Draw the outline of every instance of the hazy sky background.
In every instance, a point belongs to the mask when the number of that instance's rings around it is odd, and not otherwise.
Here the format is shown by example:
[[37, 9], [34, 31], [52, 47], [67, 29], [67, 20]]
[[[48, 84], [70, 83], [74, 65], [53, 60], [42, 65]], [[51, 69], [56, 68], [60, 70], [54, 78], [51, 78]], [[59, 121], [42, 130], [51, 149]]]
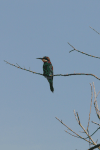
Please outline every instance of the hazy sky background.
[[[99, 68], [100, 60], [95, 58], [89, 57], [76, 52], [68, 53], [72, 49], [67, 42], [71, 43], [75, 48], [95, 56], [100, 56], [100, 35], [93, 31], [89, 26], [93, 27], [100, 33], [100, 1], [96, 0], [86, 0], [82, 1], [78, 0], [15, 0], [0, 0], [0, 66], [1, 70], [0, 77], [1, 77], [0, 84], [1, 88], [0, 89], [0, 150], [73, 150], [84, 150], [89, 148], [89, 144], [82, 140], [71, 136], [63, 131], [67, 129], [59, 122], [54, 118], [57, 117], [60, 119], [77, 133], [84, 137], [88, 137], [84, 133], [80, 133], [81, 129], [76, 120], [73, 112], [74, 108], [78, 112], [82, 124], [85, 128], [87, 127], [91, 98], [91, 86], [88, 84], [94, 82], [97, 93], [100, 89], [100, 81], [91, 76], [76, 76], [62, 77], [64, 76], [54, 77], [54, 93], [51, 92], [48, 81], [42, 76], [30, 73], [16, 68], [5, 63], [4, 59], [14, 64], [18, 63], [22, 67], [32, 70], [36, 72], [42, 73], [43, 71], [42, 67], [44, 63], [40, 60], [36, 59], [38, 57], [49, 56], [53, 65], [54, 70], [54, 74], [64, 74], [77, 72], [78, 73], [92, 73], [99, 77], [100, 77], [100, 72]], [[92, 120], [100, 123], [100, 122], [96, 115], [94, 107], [92, 104], [91, 122]], [[97, 126], [90, 122], [90, 126], [89, 130], [91, 135], [97, 128]], [[98, 138], [98, 143], [100, 143], [100, 130], [92, 137], [95, 142]], [[98, 97], [98, 104], [100, 109], [100, 94]]]

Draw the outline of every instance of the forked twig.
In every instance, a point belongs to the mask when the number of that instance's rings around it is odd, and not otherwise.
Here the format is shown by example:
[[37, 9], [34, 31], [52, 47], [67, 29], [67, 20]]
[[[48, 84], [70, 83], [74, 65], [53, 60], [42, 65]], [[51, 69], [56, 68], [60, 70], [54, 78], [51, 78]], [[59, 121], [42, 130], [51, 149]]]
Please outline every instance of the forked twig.
[[[78, 120], [78, 123], [80, 126], [84, 131], [87, 135], [94, 145], [96, 145], [96, 144], [88, 133], [86, 129], [85, 131], [85, 129], [80, 122], [79, 116], [77, 112], [77, 119], [75, 120]], [[75, 116], [75, 112], [74, 110], [74, 114]], [[76, 116], [75, 117], [76, 119]]]
[[95, 56], [82, 52], [78, 50], [68, 42], [68, 44], [74, 49], [70, 51], [69, 52], [69, 53], [75, 50], [76, 51], [86, 55], [92, 57], [100, 59], [100, 57]]
[[[92, 150], [96, 148], [98, 148], [100, 150], [100, 145], [96, 143], [98, 142], [96, 141], [95, 143], [92, 138], [92, 137], [100, 128], [100, 126], [100, 124], [97, 123], [92, 121], [94, 123], [98, 125], [99, 125], [99, 127], [90, 135], [89, 134], [89, 128], [88, 130], [89, 126], [90, 118], [92, 103], [93, 94], [92, 90], [92, 86], [90, 83], [91, 87], [91, 102], [90, 107], [89, 118], [88, 123], [87, 130], [83, 127], [80, 121], [80, 119], [77, 111], [76, 114], [74, 109], [74, 114], [77, 121], [81, 128], [83, 129], [84, 133], [88, 134], [87, 135], [87, 136], [88, 137], [84, 138], [75, 132], [65, 124], [61, 121], [63, 120], [61, 120], [56, 117], [54, 117], [66, 127], [68, 128], [66, 129], [68, 129], [76, 135], [74, 135], [72, 134], [67, 131], [64, 132], [66, 132], [72, 136], [82, 139], [88, 142], [89, 144], [94, 145], [95, 145], [95, 146], [88, 149], [88, 150]], [[95, 89], [94, 82], [93, 85], [95, 98], [94, 102], [95, 104], [96, 112], [98, 110], [98, 106], [96, 102], [97, 102], [96, 99], [97, 97]], [[89, 140], [86, 139], [89, 138]]]
[[[80, 138], [92, 144], [93, 146], [94, 144], [93, 143], [80, 136], [80, 135], [75, 132], [65, 124], [59, 119], [60, 118], [54, 117], [60, 122], [72, 132], [78, 137], [76, 138]], [[66, 131], [65, 131], [65, 132], [69, 133]], [[70, 135], [71, 135], [71, 134], [70, 133]]]

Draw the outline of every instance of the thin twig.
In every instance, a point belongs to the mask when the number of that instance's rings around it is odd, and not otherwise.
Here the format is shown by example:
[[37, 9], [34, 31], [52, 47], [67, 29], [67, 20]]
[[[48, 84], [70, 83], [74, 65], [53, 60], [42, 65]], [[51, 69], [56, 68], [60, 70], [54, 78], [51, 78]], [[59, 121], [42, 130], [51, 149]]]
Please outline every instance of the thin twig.
[[79, 121], [76, 115], [75, 111], [74, 109], [74, 114], [76, 119], [79, 125]]
[[21, 68], [17, 63], [16, 62], [17, 66], [19, 66]]
[[91, 121], [91, 122], [100, 126], [100, 124], [97, 123], [93, 121]]
[[92, 88], [92, 84], [90, 82], [91, 90], [91, 101], [90, 108], [89, 117], [88, 121], [87, 130], [88, 131], [90, 119], [91, 112], [92, 102], [93, 95]]
[[98, 140], [98, 138], [96, 141], [97, 144]]
[[89, 25], [90, 28], [94, 30], [94, 31], [100, 35], [100, 33], [90, 26]]
[[[92, 84], [90, 82], [91, 90], [91, 100], [90, 109], [88, 122], [87, 129], [88, 135], [89, 133], [89, 129], [88, 131], [89, 127], [90, 117], [91, 113], [92, 101], [93, 95], [92, 88]], [[91, 146], [89, 142], [89, 148]], [[90, 142], [90, 137], [89, 140]]]
[[96, 98], [97, 98], [100, 92], [100, 91], [99, 91], [96, 96]]
[[69, 135], [79, 138], [81, 137], [73, 135], [72, 134], [65, 130], [66, 133], [71, 134]]

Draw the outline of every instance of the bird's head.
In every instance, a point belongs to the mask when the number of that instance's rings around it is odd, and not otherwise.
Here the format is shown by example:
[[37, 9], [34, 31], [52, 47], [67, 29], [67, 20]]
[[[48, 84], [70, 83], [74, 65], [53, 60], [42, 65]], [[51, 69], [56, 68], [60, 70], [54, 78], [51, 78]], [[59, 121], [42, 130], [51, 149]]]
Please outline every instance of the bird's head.
[[36, 59], [40, 59], [44, 62], [50, 62], [50, 58], [46, 56], [42, 57], [44, 58], [38, 58]]

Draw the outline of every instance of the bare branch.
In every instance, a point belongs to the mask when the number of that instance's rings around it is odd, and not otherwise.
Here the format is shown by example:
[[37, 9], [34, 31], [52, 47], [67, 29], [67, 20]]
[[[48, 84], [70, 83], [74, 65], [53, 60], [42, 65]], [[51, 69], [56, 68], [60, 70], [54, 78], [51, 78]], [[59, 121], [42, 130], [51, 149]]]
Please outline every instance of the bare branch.
[[91, 122], [100, 126], [100, 124], [97, 123], [93, 121], [91, 121]]
[[33, 72], [33, 71], [20, 67], [16, 62], [17, 66], [8, 62], [4, 60], [4, 62], [6, 62], [8, 64], [20, 69], [25, 70], [31, 72], [35, 74], [43, 75], [44, 74]]
[[[91, 136], [95, 134], [98, 130], [98, 129], [100, 129], [100, 126], [99, 128], [98, 128], [97, 128], [95, 132], [93, 132]], [[87, 139], [87, 138], [86, 137], [86, 139]]]
[[96, 98], [97, 98], [100, 92], [100, 91], [99, 91], [96, 96]]
[[100, 33], [90, 26], [89, 25], [90, 28], [94, 30], [94, 31], [100, 35]]
[[92, 90], [92, 84], [90, 82], [91, 90], [91, 100], [90, 109], [88, 122], [87, 131], [88, 131], [90, 119], [91, 110], [92, 104], [93, 93]]
[[86, 55], [92, 57], [100, 59], [100, 57], [95, 56], [82, 52], [78, 50], [68, 42], [68, 44], [74, 49], [70, 51], [69, 52], [69, 53], [75, 50], [76, 51]]
[[73, 135], [67, 131], [65, 130], [66, 133], [70, 134], [70, 135], [75, 137], [80, 138], [80, 137]]
[[89, 149], [87, 150], [92, 150], [96, 148], [99, 148], [100, 150], [100, 144], [95, 145], [97, 146], [92, 147]]
[[76, 119], [79, 125], [80, 123], [80, 121], [78, 117], [76, 116], [77, 112], [75, 114], [75, 110], [74, 109], [74, 114]]
[[[66, 127], [68, 128], [66, 129], [68, 129], [76, 135], [74, 135], [72, 134], [67, 131], [64, 132], [66, 132], [72, 136], [83, 139], [84, 140], [88, 142], [89, 144], [94, 145], [96, 146], [93, 147], [88, 149], [91, 150], [97, 148], [100, 150], [100, 145], [97, 145], [97, 141], [95, 142], [93, 141], [92, 136], [100, 129], [100, 125], [100, 124], [97, 123], [92, 121], [94, 123], [98, 125], [99, 125], [99, 126], [91, 135], [89, 135], [89, 131], [88, 127], [89, 129], [90, 118], [92, 103], [93, 93], [92, 89], [92, 85], [90, 83], [91, 87], [91, 102], [90, 107], [89, 118], [88, 123], [87, 130], [83, 127], [80, 121], [80, 119], [77, 111], [76, 114], [74, 109], [74, 114], [77, 121], [81, 128], [83, 129], [84, 133], [88, 134], [87, 135], [87, 137], [85, 138], [81, 137], [80, 135], [75, 132], [65, 124], [61, 121], [63, 120], [61, 120], [56, 117], [55, 118], [59, 121]], [[96, 99], [99, 93], [96, 95], [96, 93], [94, 84], [93, 82], [94, 93], [95, 99], [94, 100], [96, 111], [100, 109], [98, 109], [97, 100]], [[89, 138], [89, 141], [86, 139]]]
[[98, 140], [98, 138], [96, 141], [97, 144]]
[[[100, 129], [100, 127], [98, 128], [96, 128], [98, 129], [90, 135], [91, 136], [93, 136], [97, 131], [99, 129]], [[89, 138], [90, 137], [86, 137], [85, 139]], [[84, 133], [86, 132], [81, 132], [81, 131], [79, 132]]]
[[[61, 120], [56, 117], [55, 118], [60, 122], [71, 131], [76, 135], [78, 135], [75, 137], [80, 138], [92, 144], [93, 146], [94, 144], [82, 137], [78, 134], [75, 132], [65, 124], [61, 121], [63, 120]], [[69, 133], [66, 131], [65, 131], [65, 132]], [[70, 135], [71, 135], [71, 134], [70, 133]], [[74, 135], [73, 134], [73, 136], [74, 136]]]
[[94, 145], [96, 145], [96, 144], [88, 133], [86, 129], [85, 131], [85, 129], [80, 122], [79, 116], [77, 112], [77, 117], [79, 118], [77, 118], [79, 122], [79, 124], [84, 131], [87, 135]]
[[97, 98], [96, 92], [95, 89], [94, 82], [93, 82], [94, 94], [95, 99], [94, 100], [94, 105], [96, 112], [98, 118], [100, 119], [100, 113], [97, 102], [96, 98]]
[[[79, 75], [89, 75], [94, 77], [99, 80], [100, 80], [100, 77], [99, 79], [96, 75], [88, 73], [74, 73], [70, 74], [57, 74], [52, 76], [65, 76]], [[34, 72], [31, 70], [26, 69], [19, 66], [17, 66], [8, 62], [4, 60], [6, 63], [15, 67], [29, 72], [40, 75], [44, 75], [43, 74], [35, 72]], [[49, 75], [51, 76], [53, 75]]]

